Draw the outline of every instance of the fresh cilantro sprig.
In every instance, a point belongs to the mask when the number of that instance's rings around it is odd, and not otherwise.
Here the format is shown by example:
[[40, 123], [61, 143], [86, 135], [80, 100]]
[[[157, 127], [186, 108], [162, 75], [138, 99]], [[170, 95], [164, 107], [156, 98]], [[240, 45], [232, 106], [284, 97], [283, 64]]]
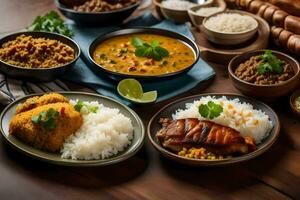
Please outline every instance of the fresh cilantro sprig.
[[54, 11], [50, 11], [50, 12], [43, 16], [37, 16], [36, 18], [30, 26], [28, 27], [27, 28], [28, 31], [44, 31], [48, 32], [57, 33], [70, 37], [72, 37], [74, 36], [74, 32], [69, 28], [67, 24], [64, 23], [64, 22], [58, 14], [58, 13]]
[[219, 116], [223, 111], [223, 107], [220, 105], [211, 101], [210, 101], [206, 104], [201, 104], [198, 109], [199, 112], [202, 117], [210, 119], [213, 119]]
[[135, 50], [135, 55], [138, 57], [144, 57], [151, 58], [155, 60], [160, 61], [163, 57], [167, 57], [169, 56], [169, 52], [164, 48], [160, 46], [160, 42], [156, 40], [153, 40], [150, 44], [145, 42], [139, 38], [137, 37], [133, 37], [131, 43], [136, 49]]
[[96, 113], [98, 111], [99, 107], [97, 106], [91, 106], [86, 104], [82, 101], [81, 100], [77, 100], [76, 104], [74, 105], [74, 109], [79, 112], [81, 111], [81, 110], [84, 106], [87, 107], [88, 111], [94, 113]]
[[52, 108], [50, 108], [46, 111], [43, 111], [39, 113], [39, 115], [32, 116], [31, 120], [32, 120], [33, 123], [42, 125], [44, 128], [50, 130], [50, 131], [56, 128], [56, 119], [60, 116], [60, 112], [59, 112]]
[[284, 63], [285, 62], [279, 59], [275, 56], [273, 55], [271, 50], [266, 50], [264, 53], [264, 54], [259, 55], [258, 58], [262, 60], [262, 63], [258, 66], [257, 70], [259, 74], [272, 73], [282, 74], [283, 72], [283, 68], [282, 66]]

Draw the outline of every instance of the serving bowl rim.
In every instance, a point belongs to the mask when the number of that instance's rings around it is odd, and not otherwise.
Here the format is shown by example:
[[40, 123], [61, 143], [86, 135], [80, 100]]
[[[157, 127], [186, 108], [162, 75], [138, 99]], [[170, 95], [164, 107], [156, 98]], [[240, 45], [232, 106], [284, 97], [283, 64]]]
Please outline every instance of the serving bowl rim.
[[[279, 119], [275, 111], [269, 106], [265, 103], [244, 95], [235, 93], [201, 93], [203, 94], [198, 94], [186, 97], [181, 98], [167, 104], [157, 111], [151, 118], [147, 126], [147, 136], [150, 141], [151, 145], [160, 153], [169, 158], [173, 158], [180, 162], [186, 162], [185, 164], [197, 165], [206, 166], [220, 166], [237, 163], [249, 160], [259, 156], [265, 152], [275, 143], [279, 136], [280, 132], [280, 127], [281, 127]], [[218, 160], [204, 160], [184, 157], [176, 154], [166, 149], [156, 142], [154, 140], [151, 133], [151, 128], [153, 123], [158, 123], [153, 121], [159, 114], [169, 107], [177, 103], [190, 99], [199, 98], [205, 96], [217, 96], [215, 95], [230, 96], [241, 97], [249, 100], [250, 101], [256, 102], [265, 107], [272, 112], [275, 119], [275, 124], [269, 133], [274, 132], [272, 139], [267, 143], [262, 143], [262, 147], [254, 151], [247, 154], [231, 158], [227, 158]], [[265, 139], [271, 136], [269, 135], [263, 139]]]
[[[237, 81], [247, 85], [252, 86], [264, 88], [272, 88], [284, 85], [293, 81], [295, 80], [293, 79], [299, 78], [300, 72], [300, 65], [298, 61], [292, 57], [286, 54], [275, 50], [271, 50], [272, 52], [280, 55], [284, 57], [286, 59], [281, 59], [284, 60], [286, 63], [286, 60], [290, 60], [291, 61], [296, 65], [297, 69], [297, 71], [294, 71], [295, 73], [291, 78], [283, 82], [269, 85], [261, 85], [253, 83], [250, 83], [237, 77], [234, 73], [233, 70], [233, 62], [237, 59], [243, 56], [254, 53], [257, 55], [266, 51], [271, 49], [261, 49], [259, 50], [254, 50], [245, 52], [241, 54], [237, 55], [231, 59], [228, 65], [228, 71], [230, 76]], [[247, 56], [248, 60], [250, 57]]]
[[[46, 156], [41, 156], [38, 154], [29, 150], [24, 149], [12, 142], [4, 135], [6, 135], [3, 129], [2, 122], [4, 117], [7, 112], [11, 107], [13, 105], [21, 101], [29, 98], [35, 96], [40, 96], [46, 94], [53, 93], [51, 92], [45, 92], [26, 95], [17, 99], [8, 105], [3, 110], [0, 115], [0, 128], [1, 136], [5, 139], [8, 144], [20, 152], [35, 159], [54, 164], [66, 166], [81, 167], [86, 167], [103, 166], [115, 164], [126, 160], [135, 155], [142, 147], [146, 136], [145, 129], [144, 125], [141, 119], [137, 113], [126, 105], [110, 97], [109, 97], [95, 93], [84, 92], [72, 91], [57, 91], [56, 93], [63, 95], [67, 94], [72, 95], [80, 95], [93, 96], [99, 98], [105, 99], [121, 106], [133, 116], [137, 122], [140, 128], [141, 136], [133, 146], [132, 143], [128, 146], [126, 148], [131, 146], [135, 147], [125, 154], [121, 156], [114, 156], [103, 159], [88, 160], [84, 160], [62, 159], [66, 161], [58, 161], [52, 158], [50, 159]], [[48, 153], [50, 152], [45, 152]]]
[[55, 3], [58, 8], [65, 11], [72, 13], [80, 14], [85, 15], [92, 15], [109, 14], [116, 13], [120, 12], [125, 11], [132, 8], [140, 5], [142, 0], [138, 0], [133, 4], [127, 6], [123, 8], [119, 9], [112, 10], [108, 11], [92, 12], [77, 11], [71, 8], [66, 7], [65, 5], [60, 2], [60, 0], [55, 0]]
[[[46, 35], [52, 35], [57, 38], [53, 39], [56, 40], [68, 46], [73, 49], [73, 50], [78, 52], [74, 59], [70, 62], [58, 66], [45, 68], [32, 68], [22, 67], [10, 64], [5, 62], [0, 59], [0, 63], [4, 64], [4, 65], [20, 70], [22, 70], [27, 71], [25, 70], [32, 71], [48, 71], [62, 68], [67, 67], [78, 60], [81, 54], [81, 50], [79, 45], [76, 41], [71, 38], [64, 35], [58, 33], [54, 33], [43, 31], [19, 31], [21, 32], [16, 32], [6, 35], [5, 36], [0, 38], [0, 42], [1, 42], [7, 38], [12, 37], [16, 38], [17, 37], [24, 34], [24, 35], [28, 35], [33, 36], [33, 34], [40, 34], [45, 36], [40, 36], [38, 37], [43, 37], [46, 39], [51, 39]], [[70, 47], [70, 45], [66, 44], [59, 39], [59, 37], [63, 38], [70, 41], [76, 48]]]
[[[159, 78], [171, 77], [185, 72], [191, 69], [197, 63], [200, 58], [200, 51], [198, 46], [196, 42], [183, 34], [173, 31], [161, 28], [149, 27], [139, 26], [141, 27], [129, 28], [114, 31], [107, 33], [102, 34], [95, 38], [90, 44], [88, 48], [88, 57], [91, 62], [95, 65], [103, 70], [107, 73], [109, 73], [119, 77], [142, 78], [148, 79]], [[190, 65], [178, 71], [177, 71], [170, 73], [161, 74], [155, 75], [145, 75], [129, 74], [117, 72], [112, 71], [107, 69], [94, 61], [92, 54], [95, 52], [91, 52], [92, 45], [93, 46], [98, 46], [104, 41], [111, 38], [116, 37], [123, 35], [128, 35], [138, 33], [146, 33], [149, 31], [160, 31], [182, 37], [186, 40], [190, 42], [191, 42], [192, 45], [188, 44], [183, 40], [176, 37], [168, 36], [158, 33], [151, 33], [149, 34], [154, 34], [172, 38], [178, 40], [182, 42], [192, 50], [195, 55], [195, 59], [193, 63]], [[192, 47], [194, 45], [195, 49]], [[120, 34], [117, 32], [121, 32]]]
[[[225, 9], [224, 11], [218, 12], [204, 18], [203, 21], [202, 26], [208, 31], [215, 34], [222, 34], [224, 36], [236, 36], [253, 32], [258, 30], [259, 26], [259, 24], [255, 17], [254, 17], [252, 13], [249, 13], [245, 11], [235, 10], [227, 10]], [[241, 15], [246, 15], [250, 17], [255, 21], [255, 27], [254, 27], [251, 29], [239, 32], [228, 32], [216, 31], [209, 28], [205, 25], [206, 21], [210, 18], [224, 13], [237, 13]]]
[[[161, 2], [165, 0], [153, 0], [154, 4], [164, 9], [172, 11], [181, 12], [187, 12], [189, 9], [190, 8], [182, 10], [178, 9], [171, 8], [164, 6]], [[208, 5], [212, 3], [213, 3], [214, 0], [207, 0], [207, 2], [200, 4], [193, 3], [196, 5], [194, 6], [201, 5]], [[192, 7], [194, 7], [193, 5]]]
[[201, 9], [203, 5], [203, 8], [208, 8], [215, 7], [222, 8], [222, 10], [215, 13], [213, 14], [215, 14], [226, 11], [226, 7], [218, 6], [210, 6], [199, 4], [200, 5], [196, 5], [194, 6], [189, 8], [188, 11], [189, 14], [199, 17], [202, 17], [203, 19], [210, 16], [211, 15], [207, 16], [202, 15], [195, 13], [197, 12], [192, 9], [198, 8], [197, 10]]

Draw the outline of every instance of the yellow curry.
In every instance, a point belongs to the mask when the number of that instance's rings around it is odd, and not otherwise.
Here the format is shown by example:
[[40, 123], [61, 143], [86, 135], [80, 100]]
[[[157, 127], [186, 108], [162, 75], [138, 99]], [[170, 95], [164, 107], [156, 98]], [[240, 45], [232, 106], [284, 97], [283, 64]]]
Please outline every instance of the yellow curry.
[[[176, 72], [186, 68], [193, 64], [196, 58], [194, 51], [189, 46], [178, 40], [169, 37], [151, 34], [130, 34], [114, 37], [106, 40], [97, 47], [93, 54], [94, 61], [103, 67], [111, 71], [120, 73], [136, 75], [158, 75]], [[157, 57], [156, 51], [154, 57], [151, 57], [152, 53], [151, 44], [153, 49], [158, 48], [157, 52], [160, 53], [161, 49], [165, 49], [168, 53], [162, 52], [162, 56]], [[143, 41], [145, 43], [134, 45], [132, 42], [134, 38], [138, 38], [139, 41]], [[137, 49], [141, 50], [146, 52], [136, 52]]]

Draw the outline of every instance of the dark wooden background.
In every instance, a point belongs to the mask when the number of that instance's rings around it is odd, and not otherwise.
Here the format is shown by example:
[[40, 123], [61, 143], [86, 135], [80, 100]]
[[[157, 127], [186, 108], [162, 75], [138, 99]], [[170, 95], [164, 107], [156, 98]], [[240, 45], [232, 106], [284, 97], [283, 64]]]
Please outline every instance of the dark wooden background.
[[[184, 166], [161, 157], [152, 147], [147, 139], [145, 145], [137, 155], [126, 161], [112, 166], [89, 168], [74, 168], [57, 166], [37, 161], [15, 151], [0, 138], [0, 199], [32, 200], [49, 199], [68, 199], [72, 200], [91, 199], [166, 199], [170, 200], [219, 199], [223, 200], [238, 199], [268, 199], [272, 200], [289, 199], [300, 199], [300, 126], [299, 119], [292, 115], [288, 102], [288, 96], [271, 105], [279, 115], [282, 127], [278, 141], [274, 144], [270, 150], [257, 158], [243, 163], [225, 167], [207, 168]], [[23, 28], [33, 20], [36, 15], [43, 14], [48, 11], [55, 8], [53, 0], [0, 0], [0, 34], [18, 30]], [[239, 93], [233, 87], [227, 75], [226, 66], [209, 63], [216, 71], [216, 77], [212, 80], [200, 85], [189, 92], [176, 98], [196, 94], [210, 92], [232, 92]], [[161, 107], [172, 100], [150, 106], [133, 108], [143, 120], [146, 126], [152, 115]], [[81, 87], [73, 85], [74, 89]]]

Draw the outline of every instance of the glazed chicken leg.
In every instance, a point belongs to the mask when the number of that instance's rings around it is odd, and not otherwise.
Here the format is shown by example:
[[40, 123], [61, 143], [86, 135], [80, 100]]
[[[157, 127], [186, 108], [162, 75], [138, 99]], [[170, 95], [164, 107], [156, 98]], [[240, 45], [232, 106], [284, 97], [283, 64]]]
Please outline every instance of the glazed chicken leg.
[[162, 125], [162, 129], [159, 130], [156, 135], [158, 139], [164, 147], [169, 149], [174, 152], [178, 152], [184, 147], [188, 148], [195, 147], [205, 147], [210, 151], [217, 154], [221, 155], [236, 154], [245, 154], [256, 149], [256, 145], [254, 139], [250, 137], [242, 137], [239, 132], [229, 127], [219, 125], [213, 122], [207, 121], [203, 121], [193, 118], [174, 120], [165, 118], [160, 120], [160, 122]]

